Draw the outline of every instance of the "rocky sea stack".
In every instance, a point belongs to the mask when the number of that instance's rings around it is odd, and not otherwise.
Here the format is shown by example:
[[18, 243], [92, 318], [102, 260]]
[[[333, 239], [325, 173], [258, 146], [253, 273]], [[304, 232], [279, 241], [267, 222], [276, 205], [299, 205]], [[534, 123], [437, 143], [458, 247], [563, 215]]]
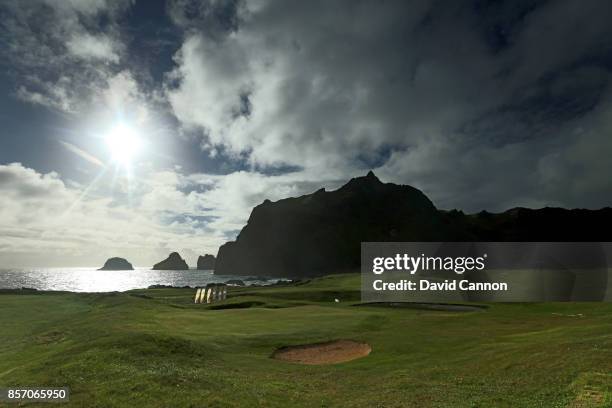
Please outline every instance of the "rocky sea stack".
[[105, 263], [103, 267], [97, 270], [134, 270], [133, 266], [126, 259], [117, 257], [113, 257], [108, 259]]
[[205, 254], [204, 256], [199, 256], [197, 262], [197, 269], [200, 270], [214, 270], [215, 266], [216, 260], [214, 256], [209, 254]]
[[187, 264], [183, 258], [176, 252], [172, 252], [169, 257], [162, 261], [154, 265], [152, 269], [155, 270], [188, 270], [189, 268]]

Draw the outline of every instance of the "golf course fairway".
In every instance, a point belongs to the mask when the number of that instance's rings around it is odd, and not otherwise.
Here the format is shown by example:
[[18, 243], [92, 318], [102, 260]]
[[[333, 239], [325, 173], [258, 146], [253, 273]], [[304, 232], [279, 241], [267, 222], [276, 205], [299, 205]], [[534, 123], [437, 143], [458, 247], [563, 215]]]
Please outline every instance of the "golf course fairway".
[[[115, 293], [82, 293], [22, 291], [2, 291], [0, 295], [0, 386], [70, 387], [70, 402], [59, 406], [92, 407], [569, 407], [612, 407], [612, 303], [488, 304], [481, 308], [465, 309], [376, 306], [359, 305], [359, 274], [332, 276], [286, 286], [230, 288], [228, 300], [210, 305], [193, 304], [194, 289], [152, 289]], [[276, 350], [290, 346], [337, 341], [344, 340], [370, 345], [372, 351], [363, 357], [339, 364], [305, 365], [271, 358]], [[22, 403], [18, 406], [50, 406], [46, 403]]]

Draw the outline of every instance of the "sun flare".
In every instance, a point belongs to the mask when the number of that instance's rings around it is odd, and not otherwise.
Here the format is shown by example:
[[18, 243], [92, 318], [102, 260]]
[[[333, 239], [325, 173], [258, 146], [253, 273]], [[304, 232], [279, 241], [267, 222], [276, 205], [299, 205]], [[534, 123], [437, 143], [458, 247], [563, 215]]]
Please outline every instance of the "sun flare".
[[124, 124], [119, 124], [112, 129], [105, 137], [105, 142], [110, 152], [112, 160], [117, 163], [126, 166], [130, 165], [141, 150], [142, 146], [142, 141], [136, 130]]

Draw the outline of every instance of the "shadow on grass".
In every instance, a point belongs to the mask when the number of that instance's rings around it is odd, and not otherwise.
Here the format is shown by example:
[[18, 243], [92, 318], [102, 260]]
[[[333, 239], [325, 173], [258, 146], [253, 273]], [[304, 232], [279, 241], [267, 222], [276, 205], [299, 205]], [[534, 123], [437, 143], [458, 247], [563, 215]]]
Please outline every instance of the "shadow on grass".
[[402, 308], [426, 310], [443, 311], [471, 312], [476, 311], [483, 311], [490, 308], [486, 305], [451, 304], [439, 303], [423, 303], [401, 302], [374, 302], [370, 303], [359, 303], [352, 306], [367, 307]]

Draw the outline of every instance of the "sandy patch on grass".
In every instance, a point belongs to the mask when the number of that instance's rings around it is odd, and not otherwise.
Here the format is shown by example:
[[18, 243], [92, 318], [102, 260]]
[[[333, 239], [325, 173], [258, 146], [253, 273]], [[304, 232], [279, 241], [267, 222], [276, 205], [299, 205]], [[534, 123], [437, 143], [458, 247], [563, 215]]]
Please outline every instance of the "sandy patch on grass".
[[369, 355], [372, 350], [370, 344], [348, 340], [337, 340], [328, 342], [284, 347], [277, 350], [273, 353], [272, 358], [284, 361], [312, 365], [336, 364], [353, 360]]

